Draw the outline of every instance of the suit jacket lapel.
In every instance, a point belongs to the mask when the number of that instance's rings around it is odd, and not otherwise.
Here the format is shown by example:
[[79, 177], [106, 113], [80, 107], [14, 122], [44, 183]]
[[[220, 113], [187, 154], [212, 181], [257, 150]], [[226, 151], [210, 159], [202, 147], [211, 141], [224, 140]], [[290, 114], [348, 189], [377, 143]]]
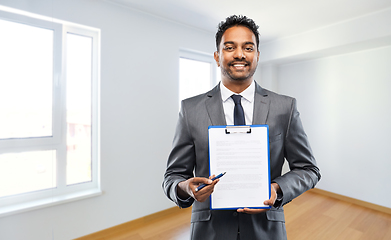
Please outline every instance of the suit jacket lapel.
[[219, 84], [206, 94], [207, 98], [205, 102], [207, 112], [212, 123], [212, 125], [226, 125], [226, 122], [223, 108], [220, 90], [220, 84]]
[[261, 124], [266, 124], [267, 119], [269, 110], [270, 103], [270, 99], [267, 97], [268, 95], [266, 91], [255, 82], [256, 89], [255, 90], [254, 106], [253, 117], [253, 123], [254, 125]]

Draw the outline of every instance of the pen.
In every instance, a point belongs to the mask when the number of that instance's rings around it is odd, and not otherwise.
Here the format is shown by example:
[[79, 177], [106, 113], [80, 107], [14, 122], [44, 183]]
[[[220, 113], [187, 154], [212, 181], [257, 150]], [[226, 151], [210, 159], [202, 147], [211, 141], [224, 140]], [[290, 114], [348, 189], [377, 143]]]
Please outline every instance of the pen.
[[[196, 192], [197, 192], [206, 186], [208, 185], [206, 184], [202, 184], [196, 188]], [[213, 181], [217, 179], [222, 177], [222, 176], [226, 174], [226, 172], [220, 174], [219, 175], [211, 179]]]

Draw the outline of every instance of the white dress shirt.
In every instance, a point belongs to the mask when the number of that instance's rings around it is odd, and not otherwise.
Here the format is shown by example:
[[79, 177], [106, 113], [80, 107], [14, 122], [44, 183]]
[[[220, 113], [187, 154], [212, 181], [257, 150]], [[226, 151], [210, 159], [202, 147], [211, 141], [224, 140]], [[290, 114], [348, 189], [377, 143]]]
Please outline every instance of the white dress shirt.
[[[248, 88], [243, 91], [244, 92], [239, 93], [242, 97], [241, 101], [241, 105], [242, 105], [245, 117], [245, 121], [246, 125], [250, 125], [252, 124], [253, 116], [254, 100], [255, 92], [255, 85], [253, 80], [252, 82]], [[223, 105], [224, 112], [227, 125], [234, 125], [234, 108], [235, 104], [232, 98], [231, 99], [231, 95], [235, 94], [238, 95], [238, 94], [233, 92], [227, 88], [220, 81], [220, 86], [221, 94]]]

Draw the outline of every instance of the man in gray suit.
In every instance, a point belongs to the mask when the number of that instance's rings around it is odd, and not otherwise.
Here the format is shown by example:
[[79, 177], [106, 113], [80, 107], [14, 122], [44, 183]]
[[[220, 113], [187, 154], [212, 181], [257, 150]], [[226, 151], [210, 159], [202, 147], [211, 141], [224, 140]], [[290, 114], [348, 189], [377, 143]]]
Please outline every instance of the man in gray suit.
[[[286, 233], [283, 206], [304, 192], [314, 187], [321, 177], [318, 169], [300, 119], [296, 106], [296, 99], [280, 95], [262, 88], [252, 79], [259, 60], [259, 38], [258, 27], [250, 18], [234, 15], [219, 24], [219, 28], [216, 34], [216, 41], [217, 51], [213, 54], [217, 64], [221, 69], [221, 81], [215, 88], [208, 92], [182, 101], [172, 150], [169, 156], [163, 186], [166, 195], [182, 209], [193, 205], [191, 221], [191, 239], [200, 240], [212, 239], [233, 240], [239, 239], [246, 240], [262, 239], [273, 240], [287, 239]], [[245, 124], [267, 124], [269, 128], [271, 182], [271, 197], [263, 203], [271, 206], [271, 210], [246, 208], [235, 210], [210, 210], [210, 196], [219, 180], [210, 180], [214, 176], [209, 176], [208, 133], [208, 126], [215, 125], [233, 125], [235, 104], [231, 95], [241, 95], [241, 106], [244, 111]], [[281, 176], [284, 159], [288, 161], [290, 170], [286, 175]], [[201, 184], [208, 185], [198, 192], [194, 189]]]

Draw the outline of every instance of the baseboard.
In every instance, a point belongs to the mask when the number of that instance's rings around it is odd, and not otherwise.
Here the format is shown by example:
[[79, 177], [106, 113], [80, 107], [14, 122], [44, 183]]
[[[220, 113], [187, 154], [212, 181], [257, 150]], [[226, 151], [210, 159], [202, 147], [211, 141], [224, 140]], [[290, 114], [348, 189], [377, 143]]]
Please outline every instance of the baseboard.
[[191, 211], [191, 208], [181, 209], [178, 207], [173, 207], [168, 209], [139, 218], [119, 225], [97, 232], [78, 238], [74, 239], [75, 240], [89, 240], [104, 239], [104, 237], [108, 236], [120, 231], [126, 230], [130, 230], [141, 227], [141, 226], [151, 222], [159, 220], [166, 217], [170, 215], [178, 214], [180, 210], [182, 214], [185, 210], [189, 212], [190, 215]]
[[323, 195], [337, 199], [354, 204], [371, 209], [385, 213], [390, 214], [391, 214], [391, 208], [389, 208], [371, 203], [364, 201], [345, 196], [331, 192], [324, 190], [316, 188], [312, 189], [311, 188], [310, 192]]

